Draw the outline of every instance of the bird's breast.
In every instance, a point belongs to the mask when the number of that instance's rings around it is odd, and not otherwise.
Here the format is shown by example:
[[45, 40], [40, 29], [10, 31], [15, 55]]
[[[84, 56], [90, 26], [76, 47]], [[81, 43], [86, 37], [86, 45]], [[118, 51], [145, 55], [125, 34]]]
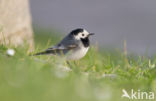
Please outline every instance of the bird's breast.
[[85, 56], [89, 48], [90, 47], [84, 47], [80, 48], [77, 48], [73, 50], [68, 54], [70, 55], [67, 55], [67, 59], [70, 60], [78, 60]]

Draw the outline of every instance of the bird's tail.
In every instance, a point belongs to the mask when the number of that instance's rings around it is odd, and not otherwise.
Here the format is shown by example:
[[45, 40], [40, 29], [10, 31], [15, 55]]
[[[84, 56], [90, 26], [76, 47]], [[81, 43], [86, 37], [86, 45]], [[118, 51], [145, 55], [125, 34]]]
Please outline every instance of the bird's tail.
[[31, 56], [43, 55], [54, 54], [54, 52], [50, 50], [47, 50], [45, 51], [33, 54]]

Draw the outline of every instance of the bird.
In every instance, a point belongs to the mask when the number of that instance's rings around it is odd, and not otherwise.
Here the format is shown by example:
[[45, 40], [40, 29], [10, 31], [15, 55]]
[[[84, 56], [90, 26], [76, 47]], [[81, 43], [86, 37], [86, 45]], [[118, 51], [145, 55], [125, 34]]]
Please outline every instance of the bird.
[[90, 46], [90, 36], [94, 35], [94, 33], [90, 33], [86, 30], [82, 28], [78, 28], [73, 30], [70, 33], [64, 37], [59, 43], [45, 50], [45, 51], [34, 54], [35, 55], [51, 55], [51, 54], [53, 55], [66, 56], [64, 57], [68, 60], [78, 60], [84, 57], [88, 51]]

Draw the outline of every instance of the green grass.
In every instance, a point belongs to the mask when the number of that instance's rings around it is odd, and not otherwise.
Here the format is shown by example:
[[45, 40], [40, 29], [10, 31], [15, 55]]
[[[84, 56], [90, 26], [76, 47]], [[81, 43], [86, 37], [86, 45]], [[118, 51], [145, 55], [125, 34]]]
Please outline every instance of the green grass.
[[[101, 51], [95, 46], [92, 46], [87, 54], [84, 58], [80, 60], [75, 62], [71, 61], [69, 66], [66, 61], [61, 58], [52, 56], [30, 56], [27, 54], [28, 48], [26, 47], [22, 47], [14, 48], [10, 46], [5, 46], [1, 45], [0, 48], [0, 101], [131, 101], [126, 98], [121, 98], [122, 93], [122, 89], [126, 89], [129, 93], [132, 88], [136, 91], [139, 89], [143, 91], [151, 92], [152, 91], [156, 93], [156, 67], [154, 66], [156, 63], [156, 57], [150, 58], [143, 56], [124, 56], [121, 51], [110, 51], [105, 49]], [[55, 32], [50, 32], [43, 30], [35, 30], [35, 43], [36, 45], [35, 52], [43, 50], [50, 46], [61, 39], [58, 34], [56, 37]], [[6, 52], [8, 48], [13, 48], [16, 52], [14, 56], [7, 56]], [[69, 71], [67, 67], [71, 69]], [[140, 100], [143, 101], [148, 101], [146, 100]], [[47, 40], [52, 39], [49, 41]]]

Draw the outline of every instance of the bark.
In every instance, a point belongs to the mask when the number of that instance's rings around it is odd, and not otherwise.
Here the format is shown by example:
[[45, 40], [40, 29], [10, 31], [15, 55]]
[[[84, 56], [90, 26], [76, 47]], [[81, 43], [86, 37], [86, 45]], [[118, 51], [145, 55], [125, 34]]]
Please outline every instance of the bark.
[[32, 49], [33, 45], [33, 33], [31, 23], [31, 18], [29, 8], [29, 1], [27, 0], [0, 0], [0, 44], [7, 44], [16, 46], [21, 45], [25, 44], [23, 43], [28, 43]]

